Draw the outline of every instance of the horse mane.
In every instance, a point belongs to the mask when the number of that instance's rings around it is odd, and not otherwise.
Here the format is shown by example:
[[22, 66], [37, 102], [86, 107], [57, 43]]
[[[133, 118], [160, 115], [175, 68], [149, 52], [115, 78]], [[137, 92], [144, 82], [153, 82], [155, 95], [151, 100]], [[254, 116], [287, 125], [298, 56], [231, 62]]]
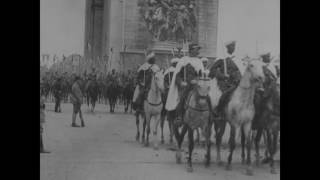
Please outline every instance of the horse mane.
[[[242, 77], [241, 78], [239, 85], [239, 87], [244, 88], [250, 88], [251, 83], [250, 80], [251, 75], [252, 77], [250, 70], [249, 72], [249, 68], [247, 67]], [[248, 76], [250, 77], [247, 77]]]

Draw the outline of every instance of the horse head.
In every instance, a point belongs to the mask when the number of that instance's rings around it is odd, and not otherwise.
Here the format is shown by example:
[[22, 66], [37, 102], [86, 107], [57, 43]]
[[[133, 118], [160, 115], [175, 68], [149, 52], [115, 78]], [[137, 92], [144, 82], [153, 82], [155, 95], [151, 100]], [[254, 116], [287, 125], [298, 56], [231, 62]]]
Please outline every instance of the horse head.
[[[244, 76], [247, 74], [249, 75], [249, 81], [248, 83], [252, 84], [256, 87], [258, 88], [262, 88], [263, 90], [263, 82], [265, 81], [265, 77], [263, 69], [264, 64], [263, 63], [263, 62], [257, 59], [251, 59], [250, 61], [249, 59], [247, 66]], [[251, 85], [246, 85], [249, 86]]]
[[209, 92], [210, 88], [210, 84], [209, 71], [207, 70], [203, 71], [203, 72], [201, 71], [199, 72], [200, 76], [197, 82], [197, 84], [196, 88], [198, 92], [199, 95], [202, 96], [207, 96]]
[[153, 74], [153, 81], [157, 89], [158, 89], [162, 92], [160, 93], [163, 93], [165, 88], [164, 87], [164, 74], [162, 70], [158, 71]]

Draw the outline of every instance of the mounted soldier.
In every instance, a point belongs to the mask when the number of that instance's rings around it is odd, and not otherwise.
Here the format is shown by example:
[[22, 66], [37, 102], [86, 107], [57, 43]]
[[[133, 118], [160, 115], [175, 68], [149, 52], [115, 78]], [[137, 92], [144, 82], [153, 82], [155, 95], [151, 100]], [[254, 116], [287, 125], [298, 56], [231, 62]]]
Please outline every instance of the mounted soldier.
[[214, 112], [216, 116], [219, 116], [227, 102], [228, 102], [228, 99], [234, 90], [235, 90], [239, 83], [242, 75], [245, 69], [241, 60], [237, 58], [234, 54], [235, 49], [236, 45], [236, 41], [230, 41], [225, 44], [225, 46], [227, 50], [227, 55], [226, 57], [222, 59], [218, 59], [211, 68], [210, 71], [209, 77], [212, 78], [217, 78], [218, 82], [218, 84], [223, 93], [216, 108], [215, 112]]
[[[278, 78], [277, 75], [277, 71], [275, 65], [272, 61], [270, 52], [264, 52], [260, 54], [260, 57], [262, 61], [265, 65], [263, 67], [264, 74], [265, 76], [265, 80], [263, 84], [263, 89], [261, 88], [257, 89], [254, 99], [256, 108], [258, 111], [259, 107], [258, 106], [261, 101], [266, 97], [268, 97], [271, 89], [276, 82]], [[256, 124], [254, 122], [253, 127], [254, 129], [256, 125]], [[256, 113], [259, 114], [259, 112]]]
[[184, 105], [189, 94], [196, 84], [197, 80], [200, 75], [200, 72], [204, 72], [204, 68], [202, 62], [198, 57], [201, 47], [197, 44], [193, 43], [189, 45], [189, 56], [184, 56], [186, 57], [181, 58], [176, 67], [172, 78], [172, 82], [170, 86], [167, 100], [166, 105], [166, 110], [171, 111], [176, 110], [178, 118], [183, 121], [183, 117], [185, 109]]
[[[265, 80], [263, 84], [263, 88], [257, 88], [254, 98], [255, 114], [252, 124], [252, 130], [256, 130], [255, 140], [256, 156], [257, 158], [256, 163], [259, 164], [260, 162], [259, 147], [260, 140], [262, 136], [264, 131], [267, 132], [272, 130], [273, 138], [272, 137], [269, 145], [275, 146], [271, 141], [277, 141], [274, 139], [279, 137], [275, 134], [277, 134], [279, 130], [280, 126], [280, 101], [279, 97], [280, 93], [277, 93], [277, 89], [280, 84], [280, 78], [277, 71], [275, 61], [271, 59], [270, 52], [264, 52], [260, 54], [260, 60], [264, 63], [263, 70], [265, 76]], [[266, 163], [270, 161], [270, 153], [267, 149], [262, 163]], [[274, 172], [273, 168], [270, 172]]]
[[159, 66], [156, 64], [155, 63], [156, 59], [155, 58], [155, 54], [152, 50], [148, 50], [146, 54], [146, 60], [147, 62], [140, 66], [137, 72], [138, 73], [137, 78], [137, 84], [134, 95], [133, 100], [134, 107], [133, 105], [133, 107], [135, 111], [138, 107], [142, 108], [144, 100], [146, 99], [147, 93], [149, 91], [151, 82], [152, 74], [160, 70]]
[[269, 86], [271, 82], [276, 82], [278, 75], [276, 66], [274, 62], [275, 61], [271, 59], [271, 55], [270, 52], [264, 52], [266, 53], [262, 53], [260, 56], [262, 60], [265, 64], [264, 68], [264, 72], [266, 76], [266, 82], [267, 87]]

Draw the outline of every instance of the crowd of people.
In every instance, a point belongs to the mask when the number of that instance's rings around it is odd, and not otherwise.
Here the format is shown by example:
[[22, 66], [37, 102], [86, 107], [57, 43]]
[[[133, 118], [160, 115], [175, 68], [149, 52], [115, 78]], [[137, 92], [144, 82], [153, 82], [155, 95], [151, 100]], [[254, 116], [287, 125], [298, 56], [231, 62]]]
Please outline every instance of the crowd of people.
[[[81, 109], [81, 105], [85, 102], [89, 105], [89, 96], [91, 95], [89, 92], [91, 82], [96, 82], [97, 86], [95, 93], [97, 97], [97, 101], [106, 103], [115, 97], [116, 101], [126, 102], [126, 106], [125, 110], [127, 113], [129, 106], [132, 104], [125, 99], [132, 98], [126, 94], [131, 90], [133, 95], [133, 87], [134, 87], [136, 72], [129, 70], [125, 73], [120, 73], [113, 70], [107, 74], [100, 72], [96, 72], [95, 68], [92, 68], [90, 73], [85, 72], [81, 75], [75, 74], [71, 74], [66, 72], [62, 73], [49, 71], [45, 72], [40, 78], [40, 117], [41, 115], [40, 124], [40, 153], [47, 153], [43, 146], [43, 141], [42, 137], [43, 129], [43, 124], [45, 121], [45, 102], [51, 101], [55, 103], [54, 112], [57, 113], [62, 113], [61, 104], [62, 102], [71, 103], [73, 104], [73, 112], [71, 126], [74, 127], [85, 127], [85, 121], [84, 121]], [[77, 125], [76, 118], [78, 113], [81, 121], [81, 126]]]

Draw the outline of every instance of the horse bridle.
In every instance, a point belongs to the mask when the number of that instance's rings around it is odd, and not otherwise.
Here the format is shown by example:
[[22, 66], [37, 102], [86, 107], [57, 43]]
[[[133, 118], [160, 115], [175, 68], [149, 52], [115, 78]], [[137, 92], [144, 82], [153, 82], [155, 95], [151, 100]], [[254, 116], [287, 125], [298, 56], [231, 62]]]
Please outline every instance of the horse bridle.
[[161, 103], [155, 104], [148, 101], [148, 99], [146, 100], [148, 103], [149, 104], [153, 106], [157, 106], [162, 105], [162, 101], [159, 102]]
[[[162, 105], [162, 99], [159, 103], [155, 104], [148, 101], [148, 97], [146, 100], [149, 105], [153, 106], [157, 106]], [[156, 72], [152, 73], [153, 80], [155, 80], [155, 76]], [[155, 91], [156, 90], [150, 89], [151, 91]]]
[[[199, 109], [191, 106], [187, 103], [189, 102], [192, 95], [190, 95], [187, 100], [188, 100], [186, 103], [187, 108], [189, 108], [196, 111], [201, 112], [209, 111], [209, 109]], [[206, 95], [203, 96], [198, 93], [200, 92], [195, 91], [197, 94], [197, 98], [202, 99], [207, 99], [208, 96]]]

